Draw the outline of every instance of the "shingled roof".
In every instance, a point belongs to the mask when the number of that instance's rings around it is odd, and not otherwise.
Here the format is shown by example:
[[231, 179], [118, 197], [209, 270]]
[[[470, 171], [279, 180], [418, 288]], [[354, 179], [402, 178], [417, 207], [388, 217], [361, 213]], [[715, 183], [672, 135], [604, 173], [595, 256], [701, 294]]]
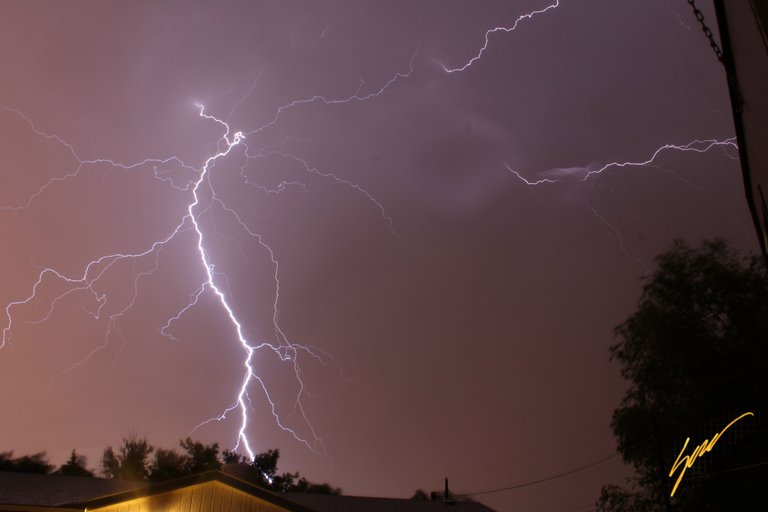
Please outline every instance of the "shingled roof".
[[58, 506], [134, 489], [145, 486], [146, 482], [139, 482], [123, 480], [112, 480], [87, 477], [0, 471], [0, 504], [50, 506]]

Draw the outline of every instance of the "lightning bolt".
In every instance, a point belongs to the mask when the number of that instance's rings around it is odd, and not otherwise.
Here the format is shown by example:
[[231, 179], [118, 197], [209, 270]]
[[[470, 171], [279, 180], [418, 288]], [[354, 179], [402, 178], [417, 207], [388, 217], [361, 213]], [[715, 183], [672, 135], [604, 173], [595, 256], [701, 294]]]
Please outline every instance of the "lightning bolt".
[[619, 229], [617, 228], [601, 215], [600, 215], [596, 209], [586, 202], [584, 202], [584, 206], [601, 222], [604, 224], [615, 234], [618, 241], [620, 250], [628, 257], [643, 267], [646, 275], [650, 272], [650, 269], [646, 263], [638, 257], [629, 252], [624, 243], [623, 237]]
[[[646, 160], [630, 161], [613, 161], [591, 170], [587, 167], [576, 167], [552, 169], [540, 173], [545, 176], [557, 175], [562, 177], [554, 179], [546, 177], [537, 179], [530, 179], [525, 177], [506, 163], [502, 163], [509, 172], [528, 187], [559, 185], [569, 177], [582, 176], [576, 181], [585, 182], [595, 179], [602, 174], [609, 171], [636, 167], [641, 168], [651, 166], [659, 170], [670, 174], [688, 185], [695, 187], [697, 186], [672, 171], [663, 168], [655, 164], [660, 155], [666, 152], [692, 152], [702, 154], [717, 148], [721, 149], [727, 158], [736, 159], [739, 157], [729, 154], [728, 149], [738, 150], [735, 136], [720, 140], [716, 139], [694, 140], [685, 144], [665, 144], [659, 147]], [[616, 236], [620, 249], [627, 257], [641, 265], [647, 274], [650, 270], [646, 263], [627, 249], [620, 230], [612, 224], [593, 207], [585, 201], [584, 205], [598, 221], [608, 227]], [[568, 180], [572, 185], [574, 180]]]
[[[527, 178], [506, 163], [502, 162], [507, 171], [528, 187], [549, 186], [559, 184], [571, 177], [581, 175], [580, 181], [586, 182], [607, 171], [624, 168], [653, 166], [663, 172], [667, 172], [690, 186], [697, 186], [672, 171], [653, 165], [662, 153], [671, 151], [704, 153], [716, 147], [721, 147], [728, 158], [739, 159], [727, 153], [728, 148], [737, 149], [736, 138], [732, 137], [720, 140], [716, 139], [694, 140], [685, 144], [665, 144], [657, 148], [647, 160], [637, 161], [616, 161], [607, 163], [596, 169], [588, 167], [576, 167], [553, 169], [540, 173], [542, 177], [531, 179]], [[460, 66], [450, 67], [439, 61], [435, 61], [446, 73], [450, 74], [464, 72], [483, 57], [488, 49], [493, 35], [497, 33], [512, 33], [524, 22], [554, 10], [560, 6], [560, 0], [556, 0], [542, 8], [531, 11], [518, 16], [510, 26], [496, 26], [485, 31], [483, 44], [472, 57]], [[621, 232], [604, 217], [599, 214], [595, 208], [585, 202], [584, 204], [597, 220], [608, 227], [616, 235], [621, 251], [631, 259], [642, 265], [647, 272], [649, 267], [640, 259], [626, 249]], [[559, 176], [554, 178], [549, 176]]]
[[544, 178], [532, 181], [528, 179], [523, 176], [517, 171], [513, 169], [507, 164], [503, 162], [503, 164], [509, 172], [521, 181], [528, 186], [536, 186], [544, 184], [553, 184], [558, 183], [562, 180], [554, 179]]
[[[197, 104], [199, 116], [203, 119], [219, 124], [225, 132], [218, 141], [218, 151], [207, 158], [201, 168], [195, 171], [197, 178], [187, 186], [174, 188], [178, 190], [192, 189], [192, 199], [180, 221], [167, 236], [136, 252], [108, 254], [88, 262], [80, 276], [67, 275], [52, 268], [42, 268], [28, 296], [11, 302], [5, 307], [6, 325], [2, 332], [1, 349], [10, 342], [14, 323], [14, 310], [35, 300], [44, 284], [52, 279], [69, 285], [68, 289], [51, 300], [47, 313], [34, 323], [44, 322], [49, 319], [59, 302], [76, 293], [85, 292], [91, 295], [97, 305], [96, 311], [88, 312], [97, 320], [107, 303], [107, 295], [98, 291], [99, 281], [118, 264], [127, 260], [137, 261], [144, 257], [152, 255], [154, 263], [151, 269], [137, 273], [133, 283], [133, 293], [127, 304], [109, 316], [104, 341], [95, 347], [84, 357], [56, 375], [54, 379], [83, 365], [109, 344], [115, 331], [126, 342], [116, 323], [136, 302], [140, 279], [153, 273], [159, 268], [158, 257], [160, 250], [184, 232], [193, 231], [196, 238], [196, 251], [206, 279], [196, 290], [188, 304], [166, 322], [160, 333], [173, 339], [170, 331], [172, 324], [193, 307], [206, 290], [214, 294], [233, 326], [238, 340], [244, 352], [243, 367], [244, 375], [234, 403], [218, 416], [199, 425], [195, 429], [213, 420], [222, 421], [231, 411], [239, 410], [241, 421], [234, 449], [243, 448], [250, 458], [254, 459], [254, 452], [247, 435], [249, 406], [248, 389], [256, 381], [266, 397], [278, 426], [314, 452], [325, 454], [323, 443], [307, 418], [302, 400], [305, 391], [298, 356], [301, 351], [318, 360], [324, 361], [325, 353], [312, 347], [290, 343], [278, 323], [278, 303], [280, 299], [279, 265], [274, 252], [259, 234], [249, 228], [234, 210], [227, 207], [213, 192], [211, 200], [236, 218], [237, 222], [268, 251], [274, 270], [275, 290], [273, 321], [279, 342], [252, 344], [244, 335], [242, 325], [222, 288], [217, 282], [216, 273], [205, 247], [205, 236], [200, 224], [200, 216], [212, 207], [203, 203], [203, 190], [206, 184], [212, 189], [209, 176], [217, 161], [227, 156], [238, 146], [242, 145], [246, 135], [238, 131], [233, 133], [228, 123], [207, 113], [203, 105]], [[304, 438], [282, 421], [265, 382], [257, 375], [253, 367], [253, 359], [256, 352], [265, 349], [270, 350], [292, 366], [300, 388], [295, 398], [294, 410], [299, 412], [311, 434], [311, 439]], [[192, 169], [176, 157], [161, 160], [151, 159], [132, 164], [123, 164], [106, 159], [81, 160], [73, 147], [58, 136], [42, 132], [20, 111], [5, 107], [6, 111], [14, 113], [26, 121], [36, 134], [59, 143], [68, 149], [77, 162], [75, 170], [63, 176], [51, 179], [31, 195], [25, 204], [5, 208], [9, 210], [22, 210], [31, 207], [33, 202], [57, 182], [75, 178], [85, 165], [101, 163], [128, 170], [175, 161], [185, 168]], [[169, 181], [154, 168], [155, 176], [162, 182]]]
[[557, 0], [541, 9], [535, 10], [518, 16], [512, 24], [508, 26], [499, 26], [486, 30], [484, 37], [484, 43], [473, 57], [460, 66], [451, 68], [438, 61], [435, 62], [447, 73], [453, 73], [462, 72], [468, 69], [476, 62], [482, 58], [489, 46], [490, 42], [490, 36], [498, 32], [509, 33], [515, 31], [522, 22], [533, 19], [535, 17], [557, 8], [561, 3]]
[[615, 161], [607, 163], [595, 169], [587, 167], [575, 167], [551, 169], [538, 173], [543, 176], [557, 175], [561, 178], [551, 178], [547, 177], [536, 179], [527, 178], [504, 162], [501, 163], [510, 173], [527, 186], [553, 185], [564, 182], [568, 178], [579, 177], [577, 181], [586, 182], [608, 171], [629, 168], [639, 168], [651, 166], [663, 172], [669, 173], [688, 185], [696, 186], [675, 173], [654, 164], [664, 152], [680, 152], [684, 153], [691, 152], [702, 154], [717, 148], [721, 149], [726, 157], [736, 160], [739, 158], [728, 153], [728, 149], [738, 150], [735, 136], [723, 139], [708, 139], [702, 140], [696, 139], [684, 144], [664, 144], [653, 151], [650, 157], [644, 160], [628, 161]]
[[[598, 169], [587, 171], [581, 181], [587, 181], [593, 176], [601, 174], [610, 169], [632, 167], [642, 167], [650, 165], [664, 152], [670, 151], [704, 153], [714, 148], [719, 147], [725, 149], [729, 148], [738, 149], [736, 142], [736, 137], [720, 140], [714, 139], [700, 140], [696, 139], [684, 145], [666, 144], [656, 149], [650, 157], [644, 161], [613, 162], [606, 164]], [[727, 156], [731, 156], [726, 153]]]
[[[57, 143], [68, 151], [74, 163], [69, 171], [46, 182], [20, 203], [0, 207], [0, 211], [16, 212], [28, 209], [58, 184], [78, 177], [84, 168], [99, 165], [130, 171], [150, 169], [156, 181], [174, 191], [191, 195], [184, 213], [164, 236], [130, 252], [115, 252], [90, 260], [79, 274], [70, 274], [46, 267], [39, 272], [29, 294], [6, 305], [0, 350], [12, 341], [15, 311], [38, 300], [42, 288], [55, 282], [66, 286], [66, 290], [51, 298], [45, 315], [34, 321], [39, 323], [49, 320], [59, 303], [77, 294], [87, 294], [95, 305], [87, 312], [98, 320], [107, 310], [109, 296], [100, 289], [101, 282], [110, 271], [127, 262], [135, 265], [146, 258], [153, 264], [148, 270], [134, 272], [130, 300], [107, 315], [105, 339], [82, 358], [59, 374], [76, 369], [89, 361], [116, 336], [126, 345], [125, 337], [120, 331], [118, 322], [134, 305], [139, 294], [140, 282], [158, 270], [160, 250], [188, 235], [192, 237], [195, 256], [203, 272], [202, 282], [197, 282], [187, 300], [159, 329], [160, 335], [174, 341], [173, 325], [197, 305], [204, 294], [213, 294], [233, 329], [242, 357], [242, 378], [231, 403], [218, 414], [199, 423], [192, 431], [238, 414], [239, 420], [234, 450], [242, 449], [253, 459], [253, 446], [248, 436], [252, 393], [256, 388], [264, 394], [276, 425], [313, 452], [327, 455], [323, 441], [310, 422], [305, 410], [303, 399], [306, 395], [300, 360], [304, 356], [322, 363], [330, 361], [337, 365], [331, 355], [314, 346], [295, 344], [289, 340], [279, 323], [279, 305], [281, 298], [280, 266], [277, 254], [260, 233], [252, 228], [241, 215], [218, 196], [211, 177], [217, 163], [238, 152], [245, 160], [239, 171], [242, 181], [267, 193], [278, 193], [292, 186], [307, 188], [299, 181], [283, 181], [275, 188], [262, 187], [250, 181], [246, 172], [248, 164], [260, 158], [277, 157], [298, 164], [306, 173], [330, 180], [365, 197], [394, 234], [394, 222], [382, 205], [367, 189], [328, 170], [318, 168], [305, 159], [277, 145], [256, 149], [248, 147], [248, 139], [273, 127], [287, 111], [307, 104], [338, 105], [372, 100], [390, 91], [394, 86], [412, 75], [418, 47], [410, 57], [407, 69], [397, 72], [384, 84], [366, 93], [366, 84], [362, 79], [352, 92], [335, 98], [319, 95], [294, 100], [277, 107], [268, 122], [249, 130], [233, 131], [230, 120], [238, 108], [249, 100], [259, 81], [261, 70], [244, 96], [238, 99], [228, 114], [222, 118], [209, 113], [203, 104], [195, 104], [199, 118], [220, 128], [223, 133], [216, 142], [216, 150], [199, 166], [190, 165], [177, 156], [123, 163], [104, 158], [85, 159], [59, 135], [43, 132], [23, 111], [0, 105], [3, 110], [21, 118], [37, 136]], [[271, 264], [274, 289], [271, 319], [275, 342], [249, 340], [233, 305], [226, 274], [216, 270], [206, 248], [210, 244], [200, 218], [215, 207], [227, 214], [244, 233], [265, 250]], [[527, 186], [553, 186], [575, 181], [587, 182], [606, 172], [625, 168], [652, 166], [661, 154], [672, 151], [705, 153], [715, 148], [736, 148], [735, 138], [695, 140], [683, 145], [667, 144], [659, 147], [645, 160], [609, 162], [598, 168], [582, 167], [554, 169], [541, 173], [542, 177], [531, 179], [504, 163], [510, 173]], [[261, 351], [270, 351], [291, 368], [299, 390], [294, 394], [291, 414], [297, 414], [309, 435], [304, 435], [285, 421], [266, 383], [254, 368], [254, 360]], [[512, 33], [523, 23], [558, 8], [561, 3], [557, 0], [541, 8], [518, 16], [511, 25], [492, 27], [485, 32], [483, 45], [463, 65], [452, 67], [438, 62], [444, 72], [451, 74], [466, 71], [485, 55], [495, 33]], [[615, 232], [622, 250], [631, 258], [646, 266], [626, 250], [620, 232], [588, 204], [583, 204], [596, 218]], [[181, 179], [168, 167], [184, 173]]]
[[[84, 293], [91, 297], [94, 307], [85, 311], [98, 321], [110, 301], [108, 293], [100, 290], [100, 284], [107, 274], [125, 262], [137, 262], [150, 257], [152, 264], [149, 269], [134, 273], [130, 299], [107, 316], [104, 339], [83, 357], [54, 376], [52, 380], [87, 363], [117, 337], [122, 340], [115, 361], [127, 342], [117, 323], [135, 304], [139, 293], [140, 281], [158, 270], [160, 250], [189, 232], [194, 238], [194, 249], [204, 276], [185, 305], [169, 318], [158, 332], [169, 340], [177, 340], [173, 333], [174, 323], [196, 306], [204, 294], [212, 294], [227, 317], [243, 354], [242, 367], [243, 376], [232, 403], [219, 414], [199, 423], [191, 432], [211, 423], [223, 421], [235, 413], [240, 419], [233, 451], [243, 449], [251, 460], [255, 455], [249, 436], [249, 412], [252, 408], [250, 391], [261, 389], [277, 426], [316, 454], [329, 456], [321, 439], [307, 416], [303, 400], [306, 394], [300, 358], [305, 356], [324, 365], [329, 361], [344, 374], [334, 357], [317, 347], [291, 343], [279, 323], [279, 306], [281, 289], [279, 260], [268, 242], [217, 195], [211, 176], [218, 162], [238, 151], [247, 161], [241, 168], [241, 176], [246, 184], [254, 185], [267, 193], [277, 193], [290, 186], [307, 187], [298, 181], [282, 181], [275, 190], [251, 183], [246, 174], [247, 163], [259, 158], [276, 157], [297, 163], [306, 173], [329, 179], [362, 195], [374, 206], [394, 235], [393, 219], [387, 215], [382, 204], [365, 188], [330, 171], [320, 170], [301, 157], [279, 148], [280, 144], [253, 150], [246, 144], [246, 137], [262, 132], [274, 125], [286, 110], [310, 103], [330, 105], [369, 101], [384, 94], [396, 83], [411, 76], [418, 49], [410, 57], [408, 71], [398, 72], [380, 87], [368, 93], [361, 92], [366, 85], [362, 80], [352, 94], [339, 98], [330, 98], [318, 95], [293, 101], [279, 107], [268, 122], [248, 132], [232, 130], [229, 121], [239, 106], [248, 100], [255, 89], [261, 75], [261, 70], [245, 95], [238, 100], [224, 119], [209, 113], [201, 103], [195, 104], [199, 118], [221, 127], [222, 133], [216, 143], [216, 150], [206, 158], [200, 167], [189, 165], [176, 156], [160, 159], [151, 158], [128, 164], [105, 158], [86, 159], [80, 156], [73, 146], [58, 135], [42, 131], [23, 111], [1, 105], [2, 109], [21, 118], [34, 134], [64, 147], [75, 162], [71, 170], [47, 181], [19, 204], [0, 206], [0, 211], [16, 212], [29, 209], [45, 194], [51, 193], [55, 185], [77, 178], [86, 167], [98, 165], [129, 171], [139, 171], [151, 168], [155, 179], [172, 190], [192, 194], [184, 213], [165, 236], [136, 251], [110, 253], [89, 261], [80, 274], [72, 275], [47, 267], [40, 270], [29, 294], [20, 299], [10, 301], [4, 309], [6, 321], [0, 341], [0, 349], [11, 343], [16, 310], [41, 298], [42, 288], [57, 283], [65, 285], [65, 290], [51, 299], [45, 314], [32, 323], [43, 323], [50, 319], [59, 303], [75, 295]], [[206, 248], [209, 244], [200, 219], [215, 207], [229, 215], [245, 234], [253, 239], [265, 250], [273, 269], [274, 296], [272, 306], [272, 324], [276, 342], [249, 340], [232, 303], [226, 274], [217, 271]], [[270, 351], [291, 368], [298, 388], [293, 398], [293, 405], [287, 416], [297, 415], [309, 435], [303, 435], [286, 423], [266, 383], [253, 366], [258, 352]], [[174, 166], [190, 176], [182, 178], [167, 168]]]
[[418, 46], [409, 59], [408, 71], [398, 72], [378, 89], [363, 95], [362, 91], [365, 86], [365, 81], [360, 80], [357, 89], [351, 94], [344, 97], [336, 98], [331, 98], [321, 95], [314, 95], [307, 98], [294, 100], [277, 108], [272, 119], [259, 127], [255, 129], [245, 133], [245, 135], [250, 136], [261, 132], [271, 127], [276, 124], [283, 113], [298, 106], [308, 104], [318, 103], [331, 106], [332, 105], [346, 104], [354, 102], [364, 102], [378, 97], [382, 95], [396, 83], [408, 78], [412, 75], [414, 68], [414, 61], [419, 52], [420, 48]]

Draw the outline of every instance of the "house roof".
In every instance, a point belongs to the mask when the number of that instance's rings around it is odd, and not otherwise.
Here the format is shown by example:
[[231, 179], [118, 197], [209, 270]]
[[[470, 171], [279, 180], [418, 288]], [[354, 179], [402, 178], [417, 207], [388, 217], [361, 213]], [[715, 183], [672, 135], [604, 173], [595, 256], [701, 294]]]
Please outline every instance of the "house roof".
[[458, 512], [494, 512], [490, 508], [477, 502], [467, 501], [416, 500], [412, 499], [380, 498], [370, 497], [326, 495], [303, 493], [286, 493], [286, 498], [301, 504], [317, 512], [448, 512], [454, 510]]
[[246, 481], [220, 471], [210, 471], [165, 482], [155, 483], [43, 474], [0, 472], [0, 512], [43, 512], [55, 510], [59, 512], [75, 512], [120, 504], [127, 501], [180, 491], [195, 487], [205, 488], [223, 485], [292, 512], [440, 512], [458, 509], [457, 512], [494, 512], [489, 508], [479, 503], [466, 501], [435, 501], [294, 493], [283, 494], [271, 492]]
[[145, 485], [145, 482], [138, 482], [122, 480], [110, 480], [97, 478], [61, 475], [26, 473], [0, 471], [0, 504], [47, 506], [57, 506], [137, 488]]
[[221, 471], [215, 470], [163, 482], [146, 484], [139, 488], [71, 503], [65, 505], [71, 508], [88, 509], [103, 507], [134, 499], [165, 493], [210, 482], [219, 482], [225, 485], [293, 512], [315, 512], [300, 504], [286, 499], [280, 494], [269, 491], [258, 486], [225, 473]]

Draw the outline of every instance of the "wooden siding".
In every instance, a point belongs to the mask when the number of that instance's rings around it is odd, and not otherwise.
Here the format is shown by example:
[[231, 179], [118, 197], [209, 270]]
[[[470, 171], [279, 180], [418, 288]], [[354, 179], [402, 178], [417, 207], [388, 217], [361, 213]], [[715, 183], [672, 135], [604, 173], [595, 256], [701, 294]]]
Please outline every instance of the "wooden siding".
[[89, 512], [211, 512], [215, 511], [240, 512], [286, 512], [288, 509], [273, 504], [216, 481], [211, 481], [168, 492], [146, 497], [133, 499], [103, 507], [85, 509]]

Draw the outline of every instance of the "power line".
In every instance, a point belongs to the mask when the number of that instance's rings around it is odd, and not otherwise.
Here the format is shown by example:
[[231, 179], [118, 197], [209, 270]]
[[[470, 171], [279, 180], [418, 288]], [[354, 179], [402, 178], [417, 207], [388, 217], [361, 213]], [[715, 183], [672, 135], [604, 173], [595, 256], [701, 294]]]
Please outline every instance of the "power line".
[[619, 456], [618, 452], [610, 455], [588, 464], [568, 471], [552, 475], [539, 479], [523, 483], [513, 485], [501, 488], [479, 491], [470, 493], [458, 494], [455, 496], [460, 497], [466, 497], [490, 494], [500, 492], [518, 489], [564, 477], [593, 467]]
[[603, 424], [588, 428], [586, 427], [580, 432], [538, 447], [534, 447], [522, 453], [519, 453], [508, 456], [499, 457], [491, 462], [479, 467], [469, 470], [462, 471], [458, 473], [451, 473], [451, 477], [461, 477], [472, 474], [473, 475], [482, 472], [487, 472], [509, 464], [516, 460], [525, 459], [549, 450], [558, 446], [570, 444], [577, 439], [581, 440], [589, 436], [593, 439], [596, 438], [591, 435], [598, 431], [611, 428], [609, 424]]
[[713, 473], [692, 476], [687, 480], [697, 480], [705, 478], [709, 478], [714, 476], [746, 470], [761, 466], [768, 465], [768, 461], [761, 462], [724, 470]]

